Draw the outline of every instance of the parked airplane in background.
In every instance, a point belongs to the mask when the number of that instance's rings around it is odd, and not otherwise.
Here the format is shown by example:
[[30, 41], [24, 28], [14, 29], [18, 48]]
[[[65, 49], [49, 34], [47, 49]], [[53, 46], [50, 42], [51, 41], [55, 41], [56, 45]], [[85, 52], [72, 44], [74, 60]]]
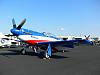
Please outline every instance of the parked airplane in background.
[[11, 38], [6, 36], [2, 33], [0, 31], [0, 47], [5, 48], [3, 47], [8, 47], [15, 46], [19, 45], [19, 42], [17, 40], [13, 39], [11, 39]]
[[[93, 39], [95, 38], [90, 37], [90, 35], [87, 36], [85, 35], [83, 36], [58, 36], [58, 37], [63, 39], [64, 40], [84, 40], [85, 39], [91, 41], [92, 44], [95, 40]], [[85, 43], [85, 42], [84, 41], [84, 43]]]
[[[48, 33], [42, 32], [43, 33], [39, 32], [38, 32], [26, 29], [22, 28], [23, 24], [27, 21], [26, 20], [25, 18], [18, 26], [17, 28], [16, 25], [14, 18], [12, 21], [13, 25], [13, 29], [10, 30], [12, 34], [18, 36], [19, 39], [23, 41], [32, 46], [34, 46], [34, 50], [37, 50], [39, 48], [44, 50], [45, 52], [45, 57], [48, 58], [52, 56], [52, 52], [58, 51], [57, 50], [56, 46], [57, 47], [58, 46], [62, 46], [72, 48], [74, 47], [74, 42], [79, 42], [82, 41], [80, 42], [85, 42], [89, 44], [92, 43], [90, 41], [86, 40], [67, 40], [65, 41], [61, 39], [51, 35], [46, 34]], [[21, 49], [23, 50], [20, 52], [25, 53], [26, 52], [25, 49]]]

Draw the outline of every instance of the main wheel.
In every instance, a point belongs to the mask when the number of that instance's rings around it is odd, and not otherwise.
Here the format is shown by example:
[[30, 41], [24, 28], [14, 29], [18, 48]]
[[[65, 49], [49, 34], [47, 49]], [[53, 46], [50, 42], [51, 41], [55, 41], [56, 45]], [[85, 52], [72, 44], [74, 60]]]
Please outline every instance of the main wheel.
[[26, 54], [26, 50], [24, 49], [25, 48], [21, 49], [20, 53], [24, 55]]

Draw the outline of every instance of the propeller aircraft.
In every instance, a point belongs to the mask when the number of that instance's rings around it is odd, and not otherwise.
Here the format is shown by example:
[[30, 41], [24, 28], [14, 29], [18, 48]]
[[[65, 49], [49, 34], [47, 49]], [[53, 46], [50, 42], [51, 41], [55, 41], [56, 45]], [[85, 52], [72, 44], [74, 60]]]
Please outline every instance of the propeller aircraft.
[[[44, 32], [39, 32], [35, 31], [22, 28], [22, 27], [26, 21], [26, 19], [24, 19], [17, 27], [15, 21], [16, 20], [12, 19], [13, 26], [14, 27], [10, 30], [13, 35], [18, 36], [19, 39], [23, 41], [32, 46], [33, 46], [33, 48], [35, 51], [39, 49], [37, 48], [43, 49], [45, 51], [44, 56], [45, 54], [45, 58], [50, 58], [51, 57], [53, 52], [57, 52], [59, 50], [55, 47], [60, 46], [62, 46], [70, 48], [74, 48], [74, 42], [81, 42], [79, 41], [84, 42], [90, 44], [92, 43], [88, 40], [63, 40], [52, 35], [50, 35]], [[21, 51], [23, 54], [26, 53], [25, 49], [24, 47]]]

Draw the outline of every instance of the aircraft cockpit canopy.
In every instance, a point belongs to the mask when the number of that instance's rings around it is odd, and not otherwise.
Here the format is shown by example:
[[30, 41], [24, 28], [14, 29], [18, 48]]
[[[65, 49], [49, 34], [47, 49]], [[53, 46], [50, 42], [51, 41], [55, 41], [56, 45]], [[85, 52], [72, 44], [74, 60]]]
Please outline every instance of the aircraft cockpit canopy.
[[54, 39], [59, 39], [61, 38], [57, 38], [54, 34], [47, 32], [43, 32], [43, 35], [47, 37], [56, 38]]

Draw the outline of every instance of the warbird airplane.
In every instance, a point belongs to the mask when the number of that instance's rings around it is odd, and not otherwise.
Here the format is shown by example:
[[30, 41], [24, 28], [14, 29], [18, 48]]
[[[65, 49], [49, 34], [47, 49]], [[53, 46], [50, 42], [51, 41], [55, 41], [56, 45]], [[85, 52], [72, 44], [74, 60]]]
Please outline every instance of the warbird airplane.
[[[18, 26], [17, 28], [16, 25], [14, 18], [12, 21], [13, 25], [13, 29], [10, 30], [12, 34], [18, 36], [19, 39], [23, 41], [32, 46], [34, 46], [34, 50], [37, 50], [39, 48], [44, 50], [45, 52], [45, 57], [48, 58], [52, 56], [52, 52], [53, 52], [57, 51], [56, 47], [58, 46], [62, 46], [70, 48], [73, 48], [74, 46], [74, 42], [79, 42], [80, 41], [88, 43], [92, 43], [90, 41], [86, 40], [67, 40], [65, 41], [61, 39], [51, 35], [49, 35], [44, 32], [42, 32], [42, 33], [30, 30], [22, 28], [23, 24], [27, 21], [26, 20], [25, 18]], [[20, 51], [24, 54], [26, 52], [24, 48]]]

